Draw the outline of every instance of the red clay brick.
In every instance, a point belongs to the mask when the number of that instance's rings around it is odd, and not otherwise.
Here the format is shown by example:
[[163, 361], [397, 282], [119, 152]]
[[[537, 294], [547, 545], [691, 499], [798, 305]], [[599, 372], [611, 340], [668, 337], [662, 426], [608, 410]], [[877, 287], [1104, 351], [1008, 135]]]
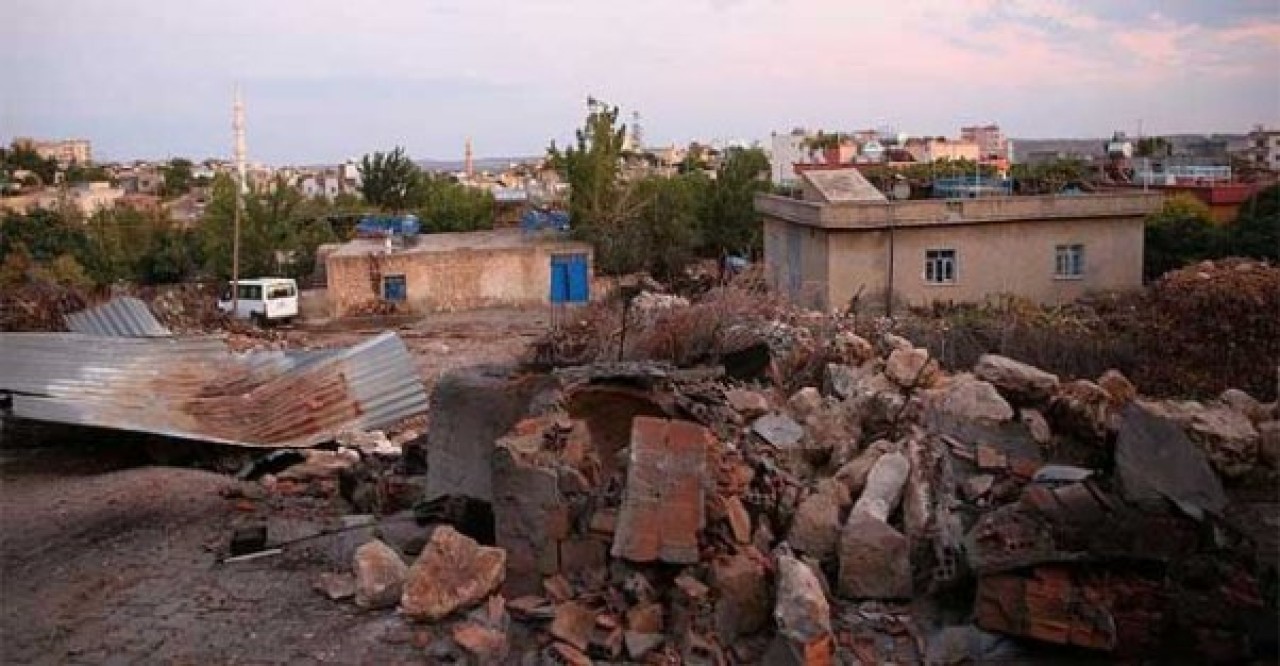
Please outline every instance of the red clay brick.
[[692, 422], [648, 417], [637, 417], [633, 420], [627, 486], [615, 533], [612, 555], [637, 562], [663, 561], [671, 563], [691, 564], [699, 560], [697, 533], [704, 525], [704, 479], [707, 453], [714, 443], [712, 432]]

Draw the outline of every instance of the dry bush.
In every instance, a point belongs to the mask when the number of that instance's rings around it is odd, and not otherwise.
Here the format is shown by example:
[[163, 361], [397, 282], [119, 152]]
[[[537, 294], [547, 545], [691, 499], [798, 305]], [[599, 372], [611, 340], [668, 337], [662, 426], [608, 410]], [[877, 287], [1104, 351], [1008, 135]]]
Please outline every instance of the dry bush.
[[1277, 368], [1280, 364], [1280, 267], [1252, 260], [1228, 259], [1194, 265], [1166, 274], [1148, 289], [1140, 333], [1144, 361], [1132, 375], [1142, 390], [1152, 393], [1206, 397], [1231, 387], [1244, 389], [1259, 399], [1276, 399]]

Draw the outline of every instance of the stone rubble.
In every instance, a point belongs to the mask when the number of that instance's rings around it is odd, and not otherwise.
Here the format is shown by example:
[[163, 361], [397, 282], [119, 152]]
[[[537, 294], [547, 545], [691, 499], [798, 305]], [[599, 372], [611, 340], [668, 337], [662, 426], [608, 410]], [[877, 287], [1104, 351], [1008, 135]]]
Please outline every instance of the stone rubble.
[[[755, 664], [920, 663], [944, 653], [951, 664], [997, 654], [1015, 660], [1051, 646], [1070, 646], [1109, 657], [1154, 658], [1164, 641], [1183, 641], [1193, 653], [1242, 658], [1248, 628], [1232, 619], [1262, 612], [1259, 576], [1221, 542], [1230, 518], [1219, 483], [1275, 467], [1280, 451], [1280, 425], [1275, 409], [1236, 391], [1203, 403], [1146, 400], [1114, 369], [1092, 380], [1056, 376], [1007, 357], [985, 354], [971, 372], [946, 373], [928, 351], [890, 333], [868, 339], [838, 330], [811, 363], [810, 384], [783, 386], [634, 363], [561, 372], [532, 396], [527, 414], [493, 442], [487, 512], [431, 513], [434, 527], [393, 595], [396, 550], [376, 540], [361, 547], [353, 566], [357, 604], [372, 609], [398, 604], [401, 616], [431, 628], [436, 652], [451, 645], [473, 663], [544, 663]], [[365, 466], [385, 448], [371, 432], [346, 441]], [[342, 578], [328, 577], [316, 589], [342, 599]], [[1194, 567], [1194, 581], [1152, 573]], [[797, 345], [804, 336], [789, 332], [769, 345]], [[307, 463], [338, 466], [345, 453]], [[643, 308], [683, 307], [663, 298]], [[1171, 615], [1174, 599], [1190, 610]]]

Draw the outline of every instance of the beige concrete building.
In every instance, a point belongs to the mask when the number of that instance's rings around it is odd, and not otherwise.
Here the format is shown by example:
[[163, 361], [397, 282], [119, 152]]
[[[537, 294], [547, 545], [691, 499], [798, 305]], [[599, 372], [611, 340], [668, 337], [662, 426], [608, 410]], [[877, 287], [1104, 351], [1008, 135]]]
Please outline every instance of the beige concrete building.
[[53, 158], [59, 165], [64, 167], [73, 163], [84, 165], [92, 162], [92, 155], [91, 142], [84, 139], [70, 139], [51, 141], [38, 141], [31, 138], [21, 137], [14, 140], [16, 144], [32, 149], [42, 158], [46, 159]]
[[340, 317], [358, 313], [370, 305], [383, 301], [397, 302], [405, 312], [421, 313], [505, 306], [526, 306], [550, 303], [555, 292], [558, 301], [581, 302], [589, 298], [592, 252], [590, 245], [553, 235], [527, 234], [515, 228], [490, 231], [423, 234], [399, 247], [380, 239], [360, 239], [344, 244], [324, 257], [331, 316]]
[[[1090, 291], [1133, 288], [1142, 285], [1143, 218], [1161, 205], [1161, 194], [1139, 192], [1099, 195], [976, 198], [972, 199], [887, 201], [878, 192], [867, 194], [865, 188], [844, 183], [836, 190], [826, 185], [835, 178], [825, 171], [826, 181], [813, 181], [804, 189], [817, 200], [798, 200], [772, 195], [758, 195], [755, 204], [764, 221], [765, 271], [771, 284], [794, 300], [812, 308], [845, 308], [856, 294], [863, 305], [883, 309], [887, 292], [894, 294], [894, 303], [919, 306], [937, 302], [979, 302], [992, 295], [1011, 294], [1049, 305], [1073, 300]], [[861, 180], [861, 175], [844, 174], [844, 180]]]

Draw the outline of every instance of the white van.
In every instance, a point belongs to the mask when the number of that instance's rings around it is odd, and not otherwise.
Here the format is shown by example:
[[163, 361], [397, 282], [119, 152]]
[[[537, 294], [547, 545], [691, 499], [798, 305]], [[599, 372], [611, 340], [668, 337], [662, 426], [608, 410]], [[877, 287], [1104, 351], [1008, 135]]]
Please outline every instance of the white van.
[[225, 286], [218, 302], [219, 310], [240, 319], [251, 319], [261, 324], [269, 322], [288, 322], [298, 314], [298, 291], [295, 279], [281, 278], [258, 278], [238, 280], [238, 301], [235, 305], [236, 311], [232, 314], [231, 282]]

